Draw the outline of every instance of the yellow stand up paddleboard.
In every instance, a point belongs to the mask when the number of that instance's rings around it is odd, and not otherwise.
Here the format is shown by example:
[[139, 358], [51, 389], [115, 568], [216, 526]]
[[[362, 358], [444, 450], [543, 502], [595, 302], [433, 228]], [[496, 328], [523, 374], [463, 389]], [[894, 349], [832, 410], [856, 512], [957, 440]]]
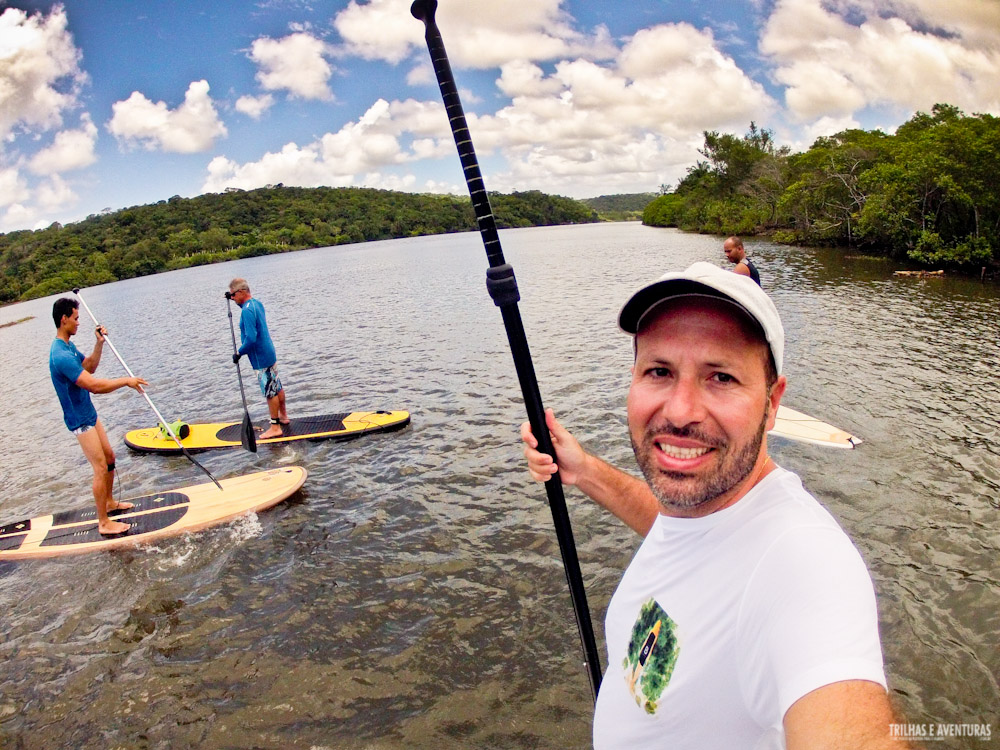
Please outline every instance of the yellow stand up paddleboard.
[[194, 532], [249, 513], [266, 509], [289, 497], [301, 487], [308, 475], [304, 467], [290, 466], [220, 480], [222, 490], [212, 482], [168, 490], [158, 493], [127, 499], [135, 506], [128, 510], [108, 513], [112, 518], [130, 524], [129, 530], [119, 535], [103, 535], [98, 531], [97, 512], [92, 502], [87, 509], [62, 512], [0, 526], [0, 560], [10, 560], [49, 557], [103, 550], [136, 545], [185, 532]]
[[769, 433], [775, 435], [799, 441], [829, 447], [851, 449], [863, 442], [860, 438], [838, 428], [807, 415], [779, 404], [774, 427]]
[[[270, 426], [267, 421], [255, 426], [258, 445], [284, 443], [299, 440], [345, 440], [371, 433], [400, 429], [410, 422], [410, 414], [406, 411], [358, 411], [347, 413], [297, 418], [293, 417], [288, 425], [282, 425], [282, 436], [263, 440], [258, 436]], [[186, 437], [181, 437], [181, 445], [190, 452], [224, 448], [241, 448], [242, 421], [206, 424], [190, 424]], [[125, 436], [125, 444], [134, 451], [164, 454], [180, 454], [181, 450], [171, 437], [163, 435], [157, 426], [130, 431]]]

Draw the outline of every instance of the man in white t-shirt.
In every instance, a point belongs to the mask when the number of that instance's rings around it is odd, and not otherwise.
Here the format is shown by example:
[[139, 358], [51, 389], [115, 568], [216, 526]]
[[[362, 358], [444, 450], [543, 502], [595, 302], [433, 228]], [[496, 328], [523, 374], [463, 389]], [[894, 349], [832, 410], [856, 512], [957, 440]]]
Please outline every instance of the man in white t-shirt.
[[[889, 735], [894, 718], [886, 692], [873, 585], [859, 553], [831, 515], [804, 490], [797, 476], [778, 467], [767, 453], [767, 436], [787, 383], [782, 373], [784, 336], [776, 308], [756, 282], [707, 263], [696, 263], [684, 272], [670, 273], [635, 293], [620, 311], [619, 326], [634, 337], [635, 360], [628, 398], [629, 435], [646, 483], [588, 454], [548, 411], [546, 415], [563, 483], [577, 486], [645, 538], [609, 604], [605, 630], [609, 660], [594, 712], [595, 748], [668, 748], [675, 750], [882, 748], [901, 750], [906, 745]], [[521, 426], [530, 473], [538, 481], [548, 480], [558, 469], [550, 456], [539, 453], [528, 424]]]

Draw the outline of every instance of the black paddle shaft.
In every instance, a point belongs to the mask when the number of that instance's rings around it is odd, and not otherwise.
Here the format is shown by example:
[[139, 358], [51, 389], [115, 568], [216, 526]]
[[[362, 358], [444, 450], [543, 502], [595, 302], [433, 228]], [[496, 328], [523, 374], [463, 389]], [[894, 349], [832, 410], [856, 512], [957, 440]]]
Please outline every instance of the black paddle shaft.
[[[411, 14], [425, 24], [425, 38], [456, 144], [490, 267], [487, 271], [487, 287], [492, 298], [501, 311], [532, 431], [538, 441], [538, 449], [543, 453], [556, 456], [545, 420], [544, 410], [518, 306], [520, 297], [513, 269], [504, 259], [496, 225], [443, 41], [434, 19], [437, 0], [416, 0], [411, 6]], [[601, 681], [601, 669], [585, 591], [560, 477], [557, 473], [545, 483], [546, 490], [568, 582], [591, 685], [595, 700]]]
[[[236, 368], [241, 396], [244, 409], [244, 420], [241, 432], [241, 442], [244, 448], [250, 452], [256, 453], [257, 449], [256, 438], [250, 418], [245, 394], [240, 365], [237, 360]], [[238, 349], [236, 341], [231, 304], [232, 295], [227, 292], [226, 299], [227, 311], [231, 332], [234, 355], [238, 353]]]

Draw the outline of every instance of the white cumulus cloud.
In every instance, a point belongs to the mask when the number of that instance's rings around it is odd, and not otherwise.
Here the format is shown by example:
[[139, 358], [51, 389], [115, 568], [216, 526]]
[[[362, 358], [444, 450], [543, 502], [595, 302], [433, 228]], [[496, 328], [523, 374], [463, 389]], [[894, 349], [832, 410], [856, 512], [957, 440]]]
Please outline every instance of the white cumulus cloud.
[[845, 130], [862, 128], [861, 124], [851, 116], [835, 117], [824, 116], [815, 121], [808, 124], [793, 133], [787, 135], [785, 143], [795, 152], [806, 152], [818, 138], [832, 136]]
[[501, 66], [501, 75], [497, 81], [498, 89], [509, 97], [549, 95], [558, 94], [562, 88], [561, 83], [554, 79], [546, 79], [542, 68], [535, 64], [525, 60], [516, 60]]
[[521, 60], [504, 65], [496, 85], [512, 101], [494, 113], [469, 118], [471, 132], [479, 151], [501, 153], [509, 167], [490, 179], [491, 189], [538, 189], [581, 197], [616, 191], [646, 191], [677, 178], [697, 159], [704, 129], [742, 132], [750, 122], [774, 110], [775, 104], [763, 88], [721, 51], [711, 32], [682, 23], [660, 25], [641, 30], [624, 41], [616, 58], [608, 62], [579, 58], [560, 61], [549, 75], [537, 64]]
[[314, 187], [326, 185], [351, 185], [349, 176], [335, 174], [323, 163], [316, 146], [299, 147], [296, 143], [288, 143], [279, 152], [269, 152], [258, 161], [241, 164], [222, 156], [215, 157], [208, 165], [208, 176], [202, 188], [203, 193], [222, 192], [228, 188], [251, 189], [277, 183], [306, 187]]
[[422, 187], [422, 192], [442, 194], [462, 194], [466, 187], [453, 183], [446, 183], [434, 180], [426, 180]]
[[785, 87], [786, 104], [792, 115], [803, 122], [825, 116], [844, 117], [866, 107], [891, 106], [904, 110], [929, 109], [936, 102], [946, 102], [972, 111], [1000, 113], [1000, 89], [997, 85], [1000, 57], [997, 34], [1000, 29], [1000, 3], [977, 0], [943, 3], [920, 0], [829, 0], [779, 0], [768, 20], [760, 41], [760, 49], [775, 65], [774, 78]]
[[112, 104], [113, 116], [108, 125], [109, 131], [125, 143], [137, 143], [149, 150], [159, 150], [178, 153], [194, 153], [206, 151], [214, 145], [215, 139], [227, 135], [227, 130], [219, 117], [209, 93], [209, 84], [204, 79], [190, 83], [181, 106], [172, 110], [162, 101], [154, 103], [137, 91], [126, 100]]
[[[1000, 29], [1000, 3], [987, 0], [950, 0], [946, 4], [935, 0], [852, 0], [871, 15], [891, 12], [915, 28], [924, 27], [949, 33], [954, 32], [967, 45], [974, 48], [997, 50], [997, 34]], [[839, 5], [843, 6], [844, 0], [840, 0]]]
[[297, 32], [279, 39], [261, 37], [253, 42], [249, 57], [259, 68], [256, 77], [262, 88], [269, 91], [286, 90], [293, 96], [305, 99], [331, 100], [333, 96], [328, 84], [333, 68], [324, 57], [331, 52], [325, 42], [305, 32]]
[[325, 134], [316, 141], [303, 147], [290, 142], [277, 152], [269, 152], [258, 160], [241, 164], [222, 156], [213, 159], [208, 168], [208, 175], [201, 189], [205, 192], [221, 192], [228, 188], [250, 189], [277, 183], [307, 187], [365, 185], [384, 187], [390, 185], [411, 185], [415, 182], [408, 176], [397, 176], [383, 171], [388, 168], [426, 158], [441, 157], [454, 149], [443, 108], [440, 104], [410, 100], [392, 103], [379, 99], [356, 121], [346, 123], [337, 132]]
[[408, 85], [414, 86], [434, 83], [436, 80], [433, 68], [429, 62], [415, 65], [407, 75], [406, 80]]
[[[446, 39], [450, 62], [460, 67], [491, 68], [516, 60], [542, 61], [577, 55], [595, 59], [612, 56], [615, 50], [606, 29], [598, 28], [590, 36], [575, 30], [570, 17], [561, 7], [563, 0], [534, 0], [517, 4], [515, 12], [509, 3], [498, 3], [491, 0], [465, 0], [440, 5], [435, 19]], [[416, 51], [426, 56], [423, 26], [410, 15], [410, 0], [372, 0], [363, 4], [350, 0], [348, 7], [336, 15], [333, 24], [344, 40], [346, 53], [369, 59], [399, 63]]]
[[35, 202], [44, 212], [55, 212], [75, 204], [78, 200], [78, 196], [58, 174], [53, 174], [51, 178], [41, 183], [36, 189]]
[[95, 146], [98, 132], [89, 115], [85, 114], [81, 118], [81, 125], [79, 129], [62, 131], [57, 133], [51, 145], [37, 152], [30, 160], [29, 167], [36, 175], [51, 175], [83, 168], [96, 162]]
[[273, 96], [269, 94], [258, 96], [241, 96], [235, 103], [235, 109], [255, 120], [260, 119], [273, 105], [275, 100]]
[[[766, 91], [722, 51], [712, 32], [683, 23], [652, 26], [614, 44], [605, 39], [598, 53], [580, 54], [583, 37], [570, 29], [557, 0], [547, 0], [522, 6], [515, 15], [478, 0], [443, 7], [440, 23], [466, 24], [468, 34], [451, 34], [449, 38], [475, 37], [480, 62], [503, 60], [496, 88], [509, 102], [493, 112], [466, 115], [478, 154], [503, 157], [508, 167], [488, 177], [491, 190], [538, 189], [581, 197], [617, 190], [643, 192], [680, 176], [697, 158], [705, 128], [738, 132], [776, 108]], [[444, 109], [438, 101], [378, 101], [360, 118], [304, 147], [292, 143], [251, 163], [239, 164], [223, 159], [214, 161], [203, 189], [216, 192], [229, 187], [249, 188], [277, 182], [300, 185], [337, 184], [416, 185], [414, 161], [457, 159]], [[365, 4], [352, 3], [337, 18], [338, 29], [355, 54], [392, 61], [405, 58], [413, 34], [393, 25], [398, 14], [409, 25], [413, 22], [397, 0], [374, 0]], [[422, 62], [410, 73], [410, 83], [427, 81], [427, 66]], [[463, 93], [465, 105], [482, 101]]]
[[[20, 203], [15, 203], [7, 206], [0, 216], [0, 231], [13, 231], [25, 228], [37, 219], [38, 215], [36, 211]], [[33, 227], [33, 229], [41, 229], [45, 228], [45, 224], [40, 222]], [[4, 207], [1, 202], [0, 207]]]
[[17, 168], [0, 168], [0, 207], [8, 207], [26, 201], [30, 196], [30, 190]]
[[415, 176], [409, 174], [400, 176], [391, 174], [385, 175], [378, 172], [373, 172], [365, 175], [361, 183], [367, 187], [404, 192], [412, 192], [416, 184], [416, 180]]
[[9, 7], [0, 14], [0, 139], [18, 127], [48, 129], [60, 126], [64, 111], [76, 105], [78, 89], [87, 78], [79, 66], [81, 56], [67, 29], [67, 16], [62, 6], [56, 6], [49, 15], [31, 14]]
[[338, 12], [334, 20], [334, 26], [345, 41], [347, 53], [367, 59], [376, 59], [397, 63], [408, 57], [413, 48], [423, 44], [423, 27], [409, 13], [409, 3], [404, 0], [373, 0], [363, 4], [350, 0], [346, 9]]

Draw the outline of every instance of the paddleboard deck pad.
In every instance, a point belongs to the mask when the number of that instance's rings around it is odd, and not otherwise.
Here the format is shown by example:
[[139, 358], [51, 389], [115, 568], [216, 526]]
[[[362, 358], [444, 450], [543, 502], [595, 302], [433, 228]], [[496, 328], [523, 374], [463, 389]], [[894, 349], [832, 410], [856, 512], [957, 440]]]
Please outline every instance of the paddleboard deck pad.
[[130, 528], [121, 535], [102, 535], [98, 529], [96, 509], [93, 504], [85, 509], [61, 512], [0, 526], [0, 560], [39, 558], [98, 551], [136, 545], [185, 532], [194, 532], [249, 513], [264, 510], [282, 501], [298, 490], [308, 475], [303, 467], [291, 466], [219, 480], [223, 489], [210, 482], [127, 499], [135, 506], [131, 509], [110, 511], [109, 517], [130, 524]]
[[[356, 411], [354, 412], [291, 419], [289, 425], [282, 425], [282, 436], [263, 440], [258, 436], [270, 427], [270, 422], [265, 422], [255, 425], [257, 445], [284, 443], [299, 440], [346, 440], [372, 433], [400, 429], [410, 422], [410, 414], [406, 411]], [[181, 440], [181, 445], [190, 452], [227, 448], [241, 447], [242, 422], [190, 424], [190, 433]], [[134, 451], [163, 454], [178, 454], [182, 451], [170, 436], [164, 438], [157, 426], [130, 431], [125, 436], [125, 444]]]
[[769, 433], [790, 439], [828, 447], [851, 449], [863, 441], [861, 439], [845, 431], [807, 415], [789, 408], [783, 405], [779, 405], [774, 427]]

